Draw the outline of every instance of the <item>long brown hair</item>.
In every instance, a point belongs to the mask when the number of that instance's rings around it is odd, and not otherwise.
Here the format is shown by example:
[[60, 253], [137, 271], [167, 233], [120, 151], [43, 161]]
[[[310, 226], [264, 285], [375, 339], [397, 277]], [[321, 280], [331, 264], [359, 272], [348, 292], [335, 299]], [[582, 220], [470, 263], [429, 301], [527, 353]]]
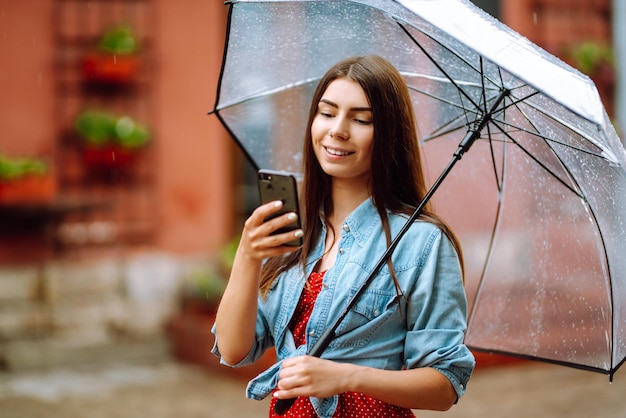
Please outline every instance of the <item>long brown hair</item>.
[[[416, 126], [411, 99], [406, 83], [396, 68], [381, 56], [359, 56], [340, 61], [328, 70], [319, 83], [312, 99], [304, 141], [304, 180], [302, 190], [301, 214], [304, 233], [304, 245], [297, 251], [267, 260], [262, 270], [260, 285], [261, 294], [265, 296], [278, 275], [299, 263], [304, 269], [307, 258], [321, 234], [320, 213], [331, 214], [333, 210], [331, 195], [331, 178], [323, 171], [314, 154], [311, 135], [311, 126], [316, 115], [319, 102], [329, 84], [338, 78], [347, 78], [358, 83], [364, 90], [372, 110], [374, 129], [371, 175], [372, 199], [382, 221], [388, 246], [392, 240], [387, 212], [412, 214], [428, 191], [421, 165]], [[433, 211], [428, 203], [421, 212], [421, 218], [439, 226], [452, 242], [462, 263], [462, 255], [460, 243], [449, 227]], [[387, 263], [399, 291], [390, 259]]]

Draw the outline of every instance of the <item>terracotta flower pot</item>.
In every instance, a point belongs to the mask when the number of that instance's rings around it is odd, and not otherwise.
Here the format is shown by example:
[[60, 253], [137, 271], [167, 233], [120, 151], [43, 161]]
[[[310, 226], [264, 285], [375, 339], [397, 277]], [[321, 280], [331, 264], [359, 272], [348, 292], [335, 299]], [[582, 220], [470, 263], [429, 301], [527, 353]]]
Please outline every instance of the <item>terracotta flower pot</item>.
[[492, 354], [481, 352], [473, 352], [476, 360], [476, 369], [480, 369], [485, 368], [506, 366], [526, 363], [529, 361], [521, 358], [516, 357], [497, 354]]
[[86, 55], [83, 60], [82, 65], [84, 79], [91, 82], [110, 83], [127, 83], [133, 80], [137, 73], [139, 66], [137, 57], [132, 55], [118, 55], [106, 54], [93, 52]]
[[136, 158], [139, 151], [118, 146], [114, 144], [108, 144], [101, 147], [94, 147], [88, 146], [83, 149], [83, 158], [85, 163], [89, 166], [95, 168], [122, 168], [127, 167], [133, 163]]
[[56, 195], [57, 189], [57, 184], [55, 176], [51, 173], [44, 175], [28, 175], [17, 179], [7, 180], [0, 180], [0, 203], [8, 204], [23, 203], [39, 203], [53, 200]]
[[172, 343], [172, 348], [175, 356], [181, 361], [198, 365], [207, 369], [246, 380], [251, 379], [275, 363], [275, 350], [268, 350], [255, 364], [239, 368], [233, 368], [221, 365], [218, 358], [210, 352], [216, 339], [210, 331], [216, 319], [214, 314], [203, 314], [193, 311], [184, 310], [179, 314], [174, 316], [168, 323], [167, 330]]

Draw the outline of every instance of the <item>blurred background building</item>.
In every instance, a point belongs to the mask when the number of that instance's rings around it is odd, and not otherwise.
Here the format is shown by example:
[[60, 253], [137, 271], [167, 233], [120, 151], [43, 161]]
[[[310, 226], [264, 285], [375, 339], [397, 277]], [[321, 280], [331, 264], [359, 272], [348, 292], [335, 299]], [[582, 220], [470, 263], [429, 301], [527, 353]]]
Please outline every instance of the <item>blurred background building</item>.
[[[210, 338], [203, 319], [218, 299], [242, 222], [256, 202], [256, 187], [246, 162], [215, 117], [206, 114], [214, 105], [227, 21], [227, 7], [218, 0], [189, 0], [181, 3], [163, 0], [0, 0], [0, 279], [0, 369], [13, 369], [76, 361], [115, 347], [132, 351], [139, 341], [151, 350], [174, 350], [178, 355], [202, 363], [208, 362]], [[607, 109], [619, 127], [624, 69], [618, 70], [619, 49], [612, 22], [624, 19], [623, 2], [606, 0], [479, 0], [475, 3], [536, 43], [594, 78]], [[195, 349], [172, 341], [187, 336]], [[183, 321], [184, 312], [193, 312], [193, 322]]]

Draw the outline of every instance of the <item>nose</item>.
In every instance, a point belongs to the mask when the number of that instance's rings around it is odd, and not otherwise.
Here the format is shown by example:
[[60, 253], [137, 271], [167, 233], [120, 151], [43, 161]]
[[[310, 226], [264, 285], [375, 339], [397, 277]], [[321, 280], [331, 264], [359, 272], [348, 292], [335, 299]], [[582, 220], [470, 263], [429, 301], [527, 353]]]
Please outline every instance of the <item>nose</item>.
[[346, 127], [345, 121], [341, 118], [337, 118], [335, 125], [329, 130], [329, 137], [343, 140], [347, 140], [349, 137], [349, 131]]

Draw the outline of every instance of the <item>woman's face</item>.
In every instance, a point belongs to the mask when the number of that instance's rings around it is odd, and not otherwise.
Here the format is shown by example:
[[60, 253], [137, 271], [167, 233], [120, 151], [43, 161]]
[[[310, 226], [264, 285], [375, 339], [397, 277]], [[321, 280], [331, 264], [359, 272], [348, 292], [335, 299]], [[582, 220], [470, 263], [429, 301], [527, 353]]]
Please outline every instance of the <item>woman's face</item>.
[[341, 78], [333, 81], [329, 84], [320, 101], [311, 128], [312, 144], [316, 157], [324, 172], [331, 176], [336, 180], [355, 180], [367, 183], [371, 168], [374, 131], [372, 111], [368, 100], [362, 87], [356, 82], [346, 78]]

